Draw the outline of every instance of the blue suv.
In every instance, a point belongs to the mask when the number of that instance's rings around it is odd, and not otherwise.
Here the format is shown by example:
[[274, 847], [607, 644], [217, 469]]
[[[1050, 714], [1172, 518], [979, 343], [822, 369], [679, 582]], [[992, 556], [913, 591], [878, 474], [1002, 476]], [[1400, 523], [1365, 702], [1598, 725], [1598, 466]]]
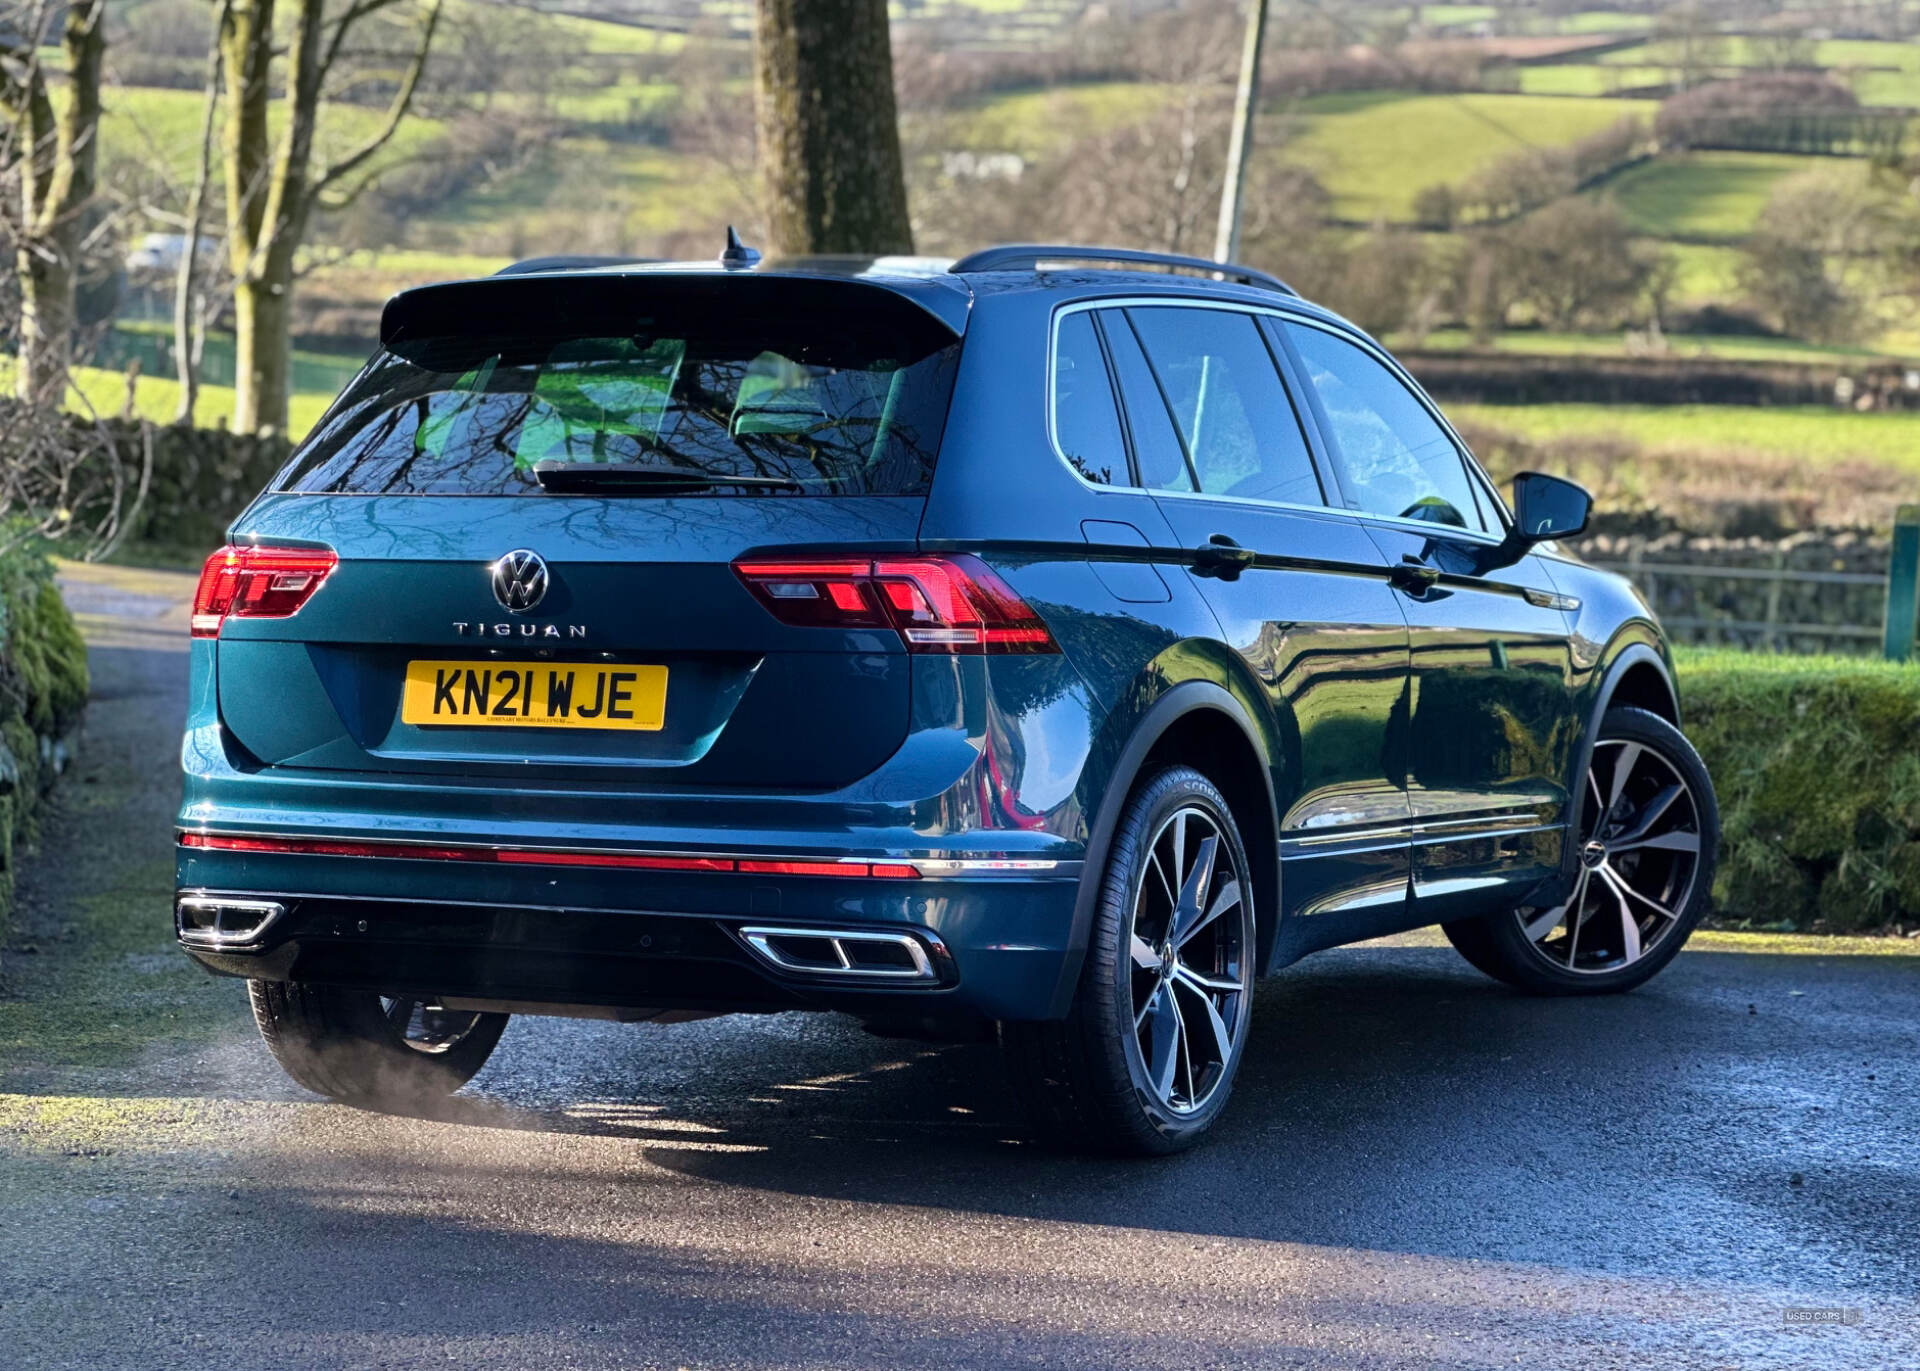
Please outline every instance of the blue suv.
[[180, 943], [210, 970], [245, 978], [265, 1042], [296, 1082], [344, 1100], [400, 1099], [456, 1089], [482, 1066], [514, 1012], [650, 1021], [723, 1013], [840, 1010], [887, 1034], [996, 1037], [1039, 1126], [1074, 1146], [1159, 1153], [1191, 1143], [1220, 1116], [1245, 1050], [1255, 979], [1314, 950], [1437, 923], [1473, 966], [1529, 993], [1629, 990], [1673, 959], [1708, 902], [1718, 825], [1710, 779], [1680, 730], [1669, 648], [1643, 599], [1558, 546], [1586, 525], [1586, 492], [1545, 474], [1517, 477], [1510, 508], [1418, 385], [1364, 333], [1250, 268], [1118, 250], [1016, 245], [945, 264], [900, 260], [648, 264], [563, 261], [402, 293], [385, 308], [381, 347], [207, 563], [196, 594], [175, 919]]

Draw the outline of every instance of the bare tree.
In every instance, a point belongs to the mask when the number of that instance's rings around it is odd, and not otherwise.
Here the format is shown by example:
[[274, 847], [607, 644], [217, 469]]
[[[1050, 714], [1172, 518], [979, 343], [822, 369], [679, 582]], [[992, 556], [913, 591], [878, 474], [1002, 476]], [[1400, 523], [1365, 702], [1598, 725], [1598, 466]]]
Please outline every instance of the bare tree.
[[[1137, 108], [1110, 126], [1064, 143], [1057, 152], [1022, 168], [1015, 186], [995, 195], [982, 195], [979, 181], [949, 175], [950, 186], [931, 188], [939, 209], [928, 215], [930, 236], [957, 247], [955, 239], [1007, 236], [1104, 243], [1203, 255], [1212, 249], [1226, 167], [1242, 23], [1231, 5], [1210, 3], [1153, 15], [1131, 26], [1109, 59], [1142, 77]], [[1242, 217], [1242, 238], [1251, 245], [1263, 237], [1278, 204], [1270, 162], [1253, 165]], [[988, 233], [964, 233], [965, 227], [984, 221], [992, 226]], [[1262, 145], [1276, 145], [1277, 130], [1262, 132]]]
[[908, 253], [913, 247], [897, 121], [886, 0], [759, 0], [755, 30], [756, 109], [760, 164], [772, 248], [779, 253]]
[[1491, 241], [1502, 285], [1512, 302], [1530, 307], [1537, 321], [1557, 330], [1614, 326], [1640, 303], [1655, 275], [1656, 258], [1636, 243], [1631, 226], [1611, 200], [1571, 196], [1535, 211], [1496, 234]]
[[199, 377], [200, 345], [204, 334], [202, 312], [196, 305], [196, 285], [207, 193], [211, 179], [213, 134], [221, 93], [221, 40], [233, 0], [221, 0], [209, 46], [204, 104], [196, 176], [188, 201], [182, 256], [178, 267], [174, 305], [175, 364], [180, 389], [176, 423], [191, 423], [196, 407]]
[[86, 213], [95, 195], [105, 0], [70, 0], [62, 39], [68, 66], [67, 99], [56, 111], [35, 42], [46, 27], [45, 5], [33, 5], [4, 51], [0, 89], [12, 119], [11, 147], [20, 183], [20, 207], [15, 246], [21, 300], [16, 395], [34, 405], [57, 405], [65, 392], [72, 353], [75, 293]]
[[343, 157], [317, 168], [314, 157], [328, 81], [346, 52], [349, 38], [369, 17], [392, 10], [402, 0], [350, 0], [329, 10], [325, 0], [278, 0], [287, 15], [281, 124], [277, 147], [269, 143], [274, 61], [278, 55], [276, 0], [232, 0], [219, 31], [229, 111], [225, 133], [228, 250], [234, 282], [237, 391], [233, 428], [242, 432], [285, 431], [291, 370], [290, 320], [297, 254], [316, 209], [340, 207], [352, 191], [344, 184], [363, 169], [394, 138], [419, 86], [441, 12], [442, 0], [421, 0], [422, 16], [417, 40], [378, 131]]
[[1777, 184], [1747, 245], [1738, 279], [1750, 299], [1788, 334], [1817, 341], [1848, 342], [1872, 330], [1877, 280], [1916, 234], [1907, 200], [1862, 174], [1857, 166], [1843, 163], [1796, 173]]
[[1687, 90], [1713, 78], [1717, 71], [1728, 63], [1729, 53], [1727, 41], [1717, 26], [1708, 8], [1698, 0], [1684, 0], [1659, 17], [1654, 28], [1652, 51], [1669, 67], [1672, 83], [1678, 90]]

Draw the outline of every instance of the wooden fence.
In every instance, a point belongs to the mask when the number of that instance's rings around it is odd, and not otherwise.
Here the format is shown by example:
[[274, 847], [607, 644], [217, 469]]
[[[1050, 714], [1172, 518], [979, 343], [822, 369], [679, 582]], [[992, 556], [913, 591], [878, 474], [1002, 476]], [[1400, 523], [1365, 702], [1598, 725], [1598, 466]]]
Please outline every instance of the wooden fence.
[[1639, 546], [1630, 547], [1625, 558], [1594, 558], [1593, 565], [1624, 575], [1645, 595], [1676, 642], [1733, 645], [1763, 650], [1877, 653], [1898, 661], [1913, 658], [1920, 627], [1920, 506], [1902, 506], [1883, 567], [1840, 569], [1792, 565], [1792, 550], [1783, 544], [1761, 565], [1674, 560], [1671, 550], [1647, 556]]

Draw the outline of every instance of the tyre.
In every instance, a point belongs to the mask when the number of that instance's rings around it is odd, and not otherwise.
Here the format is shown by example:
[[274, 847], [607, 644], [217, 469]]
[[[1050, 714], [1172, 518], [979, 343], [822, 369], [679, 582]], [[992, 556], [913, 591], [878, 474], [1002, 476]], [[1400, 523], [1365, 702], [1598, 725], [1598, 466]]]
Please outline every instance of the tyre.
[[1631, 990], [1654, 976], [1676, 956], [1709, 905], [1719, 834], [1717, 805], [1710, 778], [1696, 751], [1676, 727], [1646, 710], [1623, 707], [1607, 711], [1586, 777], [1587, 797], [1576, 842], [1580, 856], [1579, 876], [1566, 902], [1550, 907], [1530, 907], [1442, 925], [1453, 946], [1477, 969], [1520, 990], [1538, 994], [1595, 994]]
[[425, 1000], [382, 997], [374, 993], [327, 986], [250, 980], [249, 996], [256, 1023], [269, 1050], [289, 1077], [308, 1090], [348, 1102], [403, 1107], [440, 1098], [460, 1088], [485, 1064], [506, 1027], [509, 1015], [445, 1010]]
[[1015, 1087], [1039, 1129], [1053, 1141], [1076, 1149], [1135, 1155], [1167, 1154], [1189, 1146], [1205, 1133], [1225, 1108], [1249, 1031], [1256, 948], [1254, 908], [1243, 841], [1225, 800], [1213, 784], [1189, 767], [1170, 767], [1150, 777], [1131, 796], [1114, 834], [1100, 888], [1087, 953], [1069, 1016], [1061, 1022], [1003, 1024], [1001, 1039]]

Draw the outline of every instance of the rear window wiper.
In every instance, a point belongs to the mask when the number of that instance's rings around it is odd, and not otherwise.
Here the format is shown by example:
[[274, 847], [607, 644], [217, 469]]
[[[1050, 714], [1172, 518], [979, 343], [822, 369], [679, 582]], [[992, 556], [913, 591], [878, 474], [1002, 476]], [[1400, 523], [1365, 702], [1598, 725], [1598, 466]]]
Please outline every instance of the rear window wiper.
[[792, 478], [702, 472], [683, 468], [653, 467], [613, 463], [570, 463], [546, 460], [535, 463], [532, 474], [544, 491], [560, 494], [572, 493], [666, 495], [728, 486], [801, 492], [804, 486]]

